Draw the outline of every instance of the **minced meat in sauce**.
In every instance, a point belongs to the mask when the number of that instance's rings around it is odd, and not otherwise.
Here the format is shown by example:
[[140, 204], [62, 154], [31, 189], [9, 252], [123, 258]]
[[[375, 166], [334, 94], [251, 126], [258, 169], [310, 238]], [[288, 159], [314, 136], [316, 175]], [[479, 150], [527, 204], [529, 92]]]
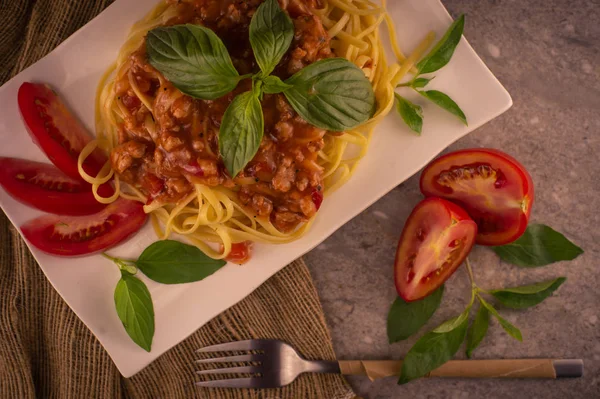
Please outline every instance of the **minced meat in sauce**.
[[[265, 94], [262, 101], [265, 131], [258, 153], [233, 180], [228, 174], [218, 154], [218, 137], [220, 124], [225, 110], [236, 95], [251, 88], [250, 79], [243, 80], [233, 92], [215, 100], [199, 100], [183, 94], [148, 63], [144, 45], [130, 56], [131, 71], [139, 89], [153, 99], [154, 129], [146, 129], [153, 123], [151, 114], [131, 89], [127, 75], [118, 77], [115, 87], [116, 94], [128, 112], [119, 128], [119, 145], [112, 150], [110, 159], [113, 167], [124, 181], [135, 186], [149, 196], [149, 201], [175, 203], [193, 191], [193, 182], [215, 187], [220, 185], [237, 190], [240, 201], [258, 217], [268, 217], [279, 231], [290, 231], [315, 214], [322, 199], [323, 169], [317, 163], [317, 153], [323, 148], [325, 131], [310, 125], [297, 115], [282, 94]], [[228, 50], [234, 65], [241, 75], [259, 71], [249, 43], [249, 23], [261, 0], [166, 0], [180, 8], [179, 16], [169, 21], [169, 25], [188, 23], [199, 24], [210, 28], [221, 38]], [[312, 62], [333, 56], [329, 38], [319, 18], [312, 13], [317, 0], [279, 0], [280, 5], [294, 21], [295, 33], [292, 44], [273, 74], [285, 79]]]

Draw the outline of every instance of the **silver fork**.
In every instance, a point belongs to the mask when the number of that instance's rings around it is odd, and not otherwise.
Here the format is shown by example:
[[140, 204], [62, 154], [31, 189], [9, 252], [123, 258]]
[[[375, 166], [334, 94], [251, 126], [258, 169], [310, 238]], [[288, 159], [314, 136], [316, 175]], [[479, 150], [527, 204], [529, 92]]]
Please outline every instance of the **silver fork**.
[[[255, 339], [214, 345], [197, 350], [197, 353], [228, 352], [256, 352], [252, 353], [197, 360], [197, 364], [226, 363], [244, 363], [244, 366], [229, 367], [196, 371], [199, 375], [222, 374], [230, 375], [237, 374], [246, 374], [252, 376], [241, 378], [229, 378], [196, 382], [196, 385], [203, 387], [224, 388], [273, 388], [285, 386], [294, 381], [300, 374], [309, 372], [318, 373], [340, 373], [346, 375], [366, 375], [371, 379], [400, 375], [402, 360], [342, 360], [338, 361], [304, 360], [293, 347], [282, 341], [265, 339]], [[583, 361], [579, 359], [488, 359], [484, 360], [451, 360], [428, 374], [424, 377], [510, 378], [564, 378], [581, 377], [583, 373]]]
[[338, 361], [313, 361], [303, 359], [293, 347], [282, 341], [266, 339], [256, 339], [215, 345], [199, 349], [196, 353], [238, 351], [256, 351], [260, 353], [255, 353], [198, 360], [195, 362], [200, 364], [213, 363], [227, 363], [250, 362], [252, 365], [197, 371], [199, 375], [216, 374], [256, 374], [251, 377], [226, 379], [196, 382], [196, 385], [204, 387], [239, 388], [272, 388], [285, 386], [294, 381], [300, 374], [309, 372], [320, 373], [341, 373]]

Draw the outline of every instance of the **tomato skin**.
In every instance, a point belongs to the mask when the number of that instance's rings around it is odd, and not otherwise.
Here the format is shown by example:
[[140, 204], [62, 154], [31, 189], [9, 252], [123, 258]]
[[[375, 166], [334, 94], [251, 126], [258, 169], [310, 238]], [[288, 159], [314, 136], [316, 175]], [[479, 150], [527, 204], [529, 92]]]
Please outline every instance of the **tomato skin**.
[[438, 196], [456, 203], [465, 209], [478, 225], [477, 244], [494, 246], [508, 244], [521, 236], [527, 227], [534, 199], [534, 188], [532, 178], [524, 167], [511, 156], [495, 149], [476, 148], [456, 151], [435, 159], [423, 170], [420, 180], [420, 190], [426, 197]]
[[[106, 206], [96, 201], [93, 194], [91, 185], [80, 179], [73, 179], [63, 173], [52, 165], [21, 159], [0, 157], [0, 184], [13, 198], [27, 205], [46, 212], [64, 215], [89, 215], [100, 211]], [[101, 192], [107, 191], [103, 185]]]
[[240, 265], [245, 263], [250, 260], [252, 254], [253, 248], [253, 244], [250, 240], [238, 243], [233, 243], [229, 255], [225, 259], [229, 262], [235, 263]]
[[448, 279], [462, 263], [474, 245], [477, 232], [477, 226], [464, 210], [455, 204], [440, 198], [425, 198], [413, 210], [406, 222], [399, 241], [395, 259], [394, 278], [398, 294], [407, 302], [419, 300], [429, 295]]
[[[81, 151], [92, 139], [88, 132], [66, 107], [56, 94], [47, 85], [25, 82], [20, 87], [18, 93], [18, 105], [26, 127], [32, 139], [51, 161], [56, 166], [63, 172], [74, 179], [80, 178], [77, 166], [77, 160]], [[107, 160], [100, 150], [96, 149], [86, 160], [83, 166], [86, 172], [95, 177]]]
[[121, 198], [110, 204], [103, 210], [95, 214], [87, 216], [70, 216], [48, 215], [31, 220], [20, 227], [23, 236], [35, 247], [49, 254], [69, 257], [90, 254], [105, 250], [120, 243], [136, 232], [143, 226], [147, 219], [141, 203]]

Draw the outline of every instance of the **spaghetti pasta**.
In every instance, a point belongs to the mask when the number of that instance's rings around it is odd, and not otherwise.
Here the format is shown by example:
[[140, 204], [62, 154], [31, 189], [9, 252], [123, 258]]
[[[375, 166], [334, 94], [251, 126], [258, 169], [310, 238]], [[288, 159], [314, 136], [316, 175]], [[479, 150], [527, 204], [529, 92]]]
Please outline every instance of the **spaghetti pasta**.
[[[83, 160], [98, 147], [110, 154], [120, 143], [123, 126], [136, 117], [125, 102], [133, 99], [118, 96], [119, 86], [123, 82], [132, 90], [145, 112], [143, 120], [138, 121], [145, 135], [153, 139], [158, 136], [156, 108], [157, 99], [148, 95], [132, 71], [132, 55], [143, 45], [147, 32], [156, 27], [176, 23], [180, 20], [182, 9], [180, 3], [167, 1], [158, 5], [140, 21], [134, 24], [114, 63], [102, 77], [98, 85], [96, 101], [96, 139], [89, 143], [79, 157], [79, 171], [84, 180], [92, 184], [95, 198], [102, 203], [110, 203], [120, 196], [145, 203], [144, 210], [151, 215], [154, 229], [161, 240], [173, 234], [183, 235], [209, 256], [215, 258], [225, 258], [230, 252], [232, 244], [247, 241], [278, 244], [296, 240], [309, 229], [314, 220], [314, 215], [289, 231], [278, 228], [268, 216], [258, 215], [239, 200], [239, 186], [193, 183], [193, 190], [174, 202], [148, 201], [149, 194], [130, 184], [122, 184], [122, 177], [109, 161], [97, 176], [90, 176], [82, 168]], [[303, 160], [303, 168], [322, 172], [324, 195], [329, 195], [349, 179], [366, 153], [375, 127], [393, 106], [395, 85], [408, 73], [414, 72], [414, 65], [434, 40], [431, 33], [407, 58], [399, 49], [392, 20], [385, 10], [385, 2], [380, 6], [368, 0], [321, 0], [319, 8], [311, 9], [325, 28], [330, 40], [330, 47], [336, 55], [344, 57], [363, 70], [373, 87], [377, 108], [372, 118], [361, 126], [347, 132], [320, 134], [316, 132], [305, 140], [307, 144], [323, 138], [323, 147], [317, 151], [315, 160]], [[385, 20], [397, 61], [388, 64], [380, 35], [380, 27]], [[109, 198], [100, 197], [98, 186], [114, 178], [116, 193]], [[210, 155], [217, 157], [206, 134], [198, 145]], [[166, 79], [154, 71], [147, 70], [162, 86]], [[252, 184], [254, 179], [242, 176], [237, 184]], [[206, 119], [193, 128], [205, 132]], [[180, 91], [175, 97], [184, 96]]]

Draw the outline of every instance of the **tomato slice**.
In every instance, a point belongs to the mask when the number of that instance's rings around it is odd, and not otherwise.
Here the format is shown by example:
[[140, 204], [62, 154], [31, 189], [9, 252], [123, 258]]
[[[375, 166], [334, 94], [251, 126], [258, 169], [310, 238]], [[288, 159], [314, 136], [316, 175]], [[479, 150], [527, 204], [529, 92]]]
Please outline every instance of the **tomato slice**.
[[492, 149], [468, 149], [450, 153], [435, 160], [426, 167], [421, 175], [420, 184], [423, 195], [441, 197], [452, 201], [462, 206], [478, 225], [477, 243], [483, 245], [502, 245], [512, 242], [522, 235], [526, 228], [531, 212], [534, 195], [533, 183], [530, 175], [520, 163], [510, 156], [500, 151]]
[[226, 258], [227, 261], [238, 264], [243, 264], [250, 260], [253, 248], [253, 243], [250, 241], [244, 241], [246, 242], [234, 243], [232, 245], [231, 251]]
[[[101, 211], [106, 205], [97, 202], [93, 195], [89, 184], [80, 179], [73, 179], [52, 165], [14, 158], [0, 157], [0, 184], [12, 197], [25, 204], [43, 211], [63, 215], [88, 215]], [[104, 197], [113, 194], [108, 186], [101, 186], [99, 191]]]
[[[80, 178], [77, 166], [77, 160], [81, 151], [92, 139], [88, 132], [66, 107], [54, 92], [47, 85], [25, 82], [20, 86], [18, 94], [18, 105], [26, 126], [33, 140], [42, 150], [54, 165], [67, 175], [75, 179]], [[100, 150], [96, 149], [86, 160], [83, 165], [85, 171], [95, 177], [107, 160]]]
[[111, 247], [123, 241], [141, 228], [147, 219], [141, 203], [120, 198], [98, 213], [88, 216], [70, 216], [48, 215], [34, 219], [21, 226], [21, 230], [24, 236], [32, 245], [45, 252], [56, 255], [67, 256], [74, 256], [95, 253]]
[[395, 261], [395, 283], [399, 295], [406, 301], [414, 301], [426, 297], [447, 280], [462, 263], [474, 245], [478, 227], [465, 211], [455, 204], [440, 198], [427, 198], [419, 203], [413, 210], [404, 227], [398, 246]]

